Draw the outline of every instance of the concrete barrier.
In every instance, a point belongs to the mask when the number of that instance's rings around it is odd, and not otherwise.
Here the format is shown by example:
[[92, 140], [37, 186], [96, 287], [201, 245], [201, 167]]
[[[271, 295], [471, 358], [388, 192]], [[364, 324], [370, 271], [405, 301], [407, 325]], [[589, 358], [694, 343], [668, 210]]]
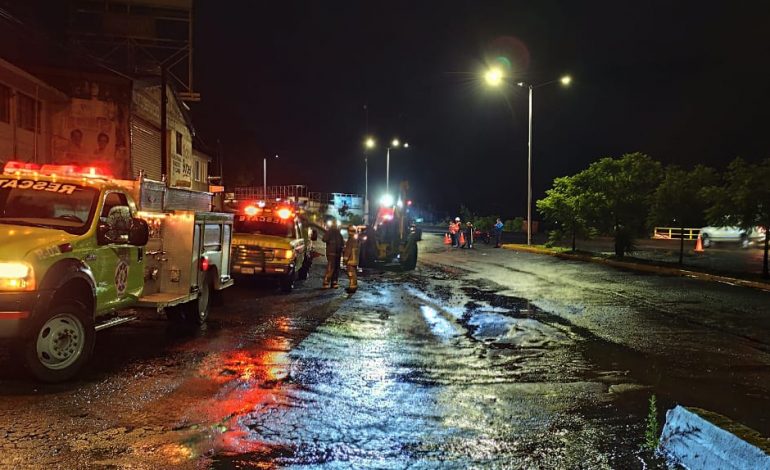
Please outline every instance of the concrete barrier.
[[725, 417], [702, 409], [677, 406], [666, 413], [666, 422], [660, 440], [658, 450], [671, 461], [689, 470], [724, 469], [761, 469], [770, 470], [770, 440], [764, 438], [756, 432]]

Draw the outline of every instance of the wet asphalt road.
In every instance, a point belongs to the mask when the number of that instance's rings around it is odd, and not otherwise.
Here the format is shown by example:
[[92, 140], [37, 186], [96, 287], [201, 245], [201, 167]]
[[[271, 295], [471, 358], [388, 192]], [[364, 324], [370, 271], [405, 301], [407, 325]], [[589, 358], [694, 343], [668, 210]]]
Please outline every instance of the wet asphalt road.
[[350, 468], [632, 468], [659, 464], [640, 450], [649, 395], [656, 394], [662, 411], [675, 403], [710, 408], [770, 436], [770, 293], [686, 279], [642, 275], [594, 265], [485, 247], [470, 251], [447, 249], [436, 236], [426, 235], [415, 273], [366, 272], [355, 295], [320, 290], [321, 262], [314, 266], [311, 278], [287, 296], [268, 283], [242, 283], [228, 291], [225, 306], [216, 308], [206, 328], [188, 331], [151, 315], [142, 321], [99, 333], [94, 360], [76, 382], [54, 386], [32, 383], [6, 354], [0, 358], [0, 468], [150, 468], [154, 469], [307, 467]]

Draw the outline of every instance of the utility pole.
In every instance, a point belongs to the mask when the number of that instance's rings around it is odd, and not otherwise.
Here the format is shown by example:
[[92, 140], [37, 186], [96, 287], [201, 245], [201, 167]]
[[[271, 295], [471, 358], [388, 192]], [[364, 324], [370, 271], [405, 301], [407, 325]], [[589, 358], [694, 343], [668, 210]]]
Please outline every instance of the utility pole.
[[161, 172], [162, 178], [169, 182], [168, 173], [168, 161], [167, 110], [167, 70], [165, 65], [161, 65], [160, 113], [161, 127]]

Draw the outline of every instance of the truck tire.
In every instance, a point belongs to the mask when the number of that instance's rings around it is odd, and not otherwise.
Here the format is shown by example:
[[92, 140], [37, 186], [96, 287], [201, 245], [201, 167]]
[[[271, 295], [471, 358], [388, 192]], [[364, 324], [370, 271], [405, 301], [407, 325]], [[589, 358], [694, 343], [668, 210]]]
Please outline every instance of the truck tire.
[[402, 269], [407, 270], [414, 270], [416, 267], [418, 250], [416, 241], [413, 237], [409, 237], [405, 248], [400, 259]]
[[46, 315], [41, 315], [22, 347], [26, 367], [33, 376], [41, 381], [52, 383], [66, 381], [75, 376], [92, 355], [96, 334], [93, 317], [83, 304], [71, 299], [56, 302]]
[[296, 277], [296, 272], [294, 268], [286, 275], [280, 278], [280, 288], [283, 293], [289, 293], [293, 290]]
[[312, 264], [312, 258], [306, 255], [303, 260], [303, 262], [300, 268], [297, 273], [297, 280], [303, 281], [307, 279], [309, 274], [310, 269]]
[[185, 307], [184, 317], [187, 322], [194, 325], [202, 325], [207, 321], [210, 311], [213, 286], [213, 281], [211, 275], [207, 273], [202, 284], [199, 287], [198, 297], [194, 300], [187, 303]]

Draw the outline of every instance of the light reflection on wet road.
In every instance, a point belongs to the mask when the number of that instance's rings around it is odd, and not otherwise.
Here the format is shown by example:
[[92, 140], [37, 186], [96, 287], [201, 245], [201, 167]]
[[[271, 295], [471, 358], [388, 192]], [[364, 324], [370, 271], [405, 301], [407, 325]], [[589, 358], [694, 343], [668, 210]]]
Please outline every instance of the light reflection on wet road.
[[[320, 262], [311, 278], [289, 296], [279, 295], [270, 284], [243, 283], [229, 293], [226, 306], [215, 311], [208, 326], [198, 331], [183, 331], [155, 317], [100, 334], [95, 359], [80, 381], [47, 387], [28, 382], [13, 362], [0, 356], [0, 468], [35, 462], [34, 468], [264, 468], [287, 467], [366, 468], [628, 468], [660, 464], [639, 451], [649, 395], [657, 392], [664, 406], [677, 402], [700, 405], [718, 403], [717, 392], [732, 389], [740, 393], [733, 410], [737, 419], [768, 404], [767, 381], [770, 361], [762, 348], [767, 348], [768, 328], [760, 322], [748, 335], [735, 319], [748, 314], [741, 310], [727, 312], [725, 332], [711, 327], [720, 321], [682, 292], [674, 301], [658, 293], [669, 280], [486, 249], [465, 253], [426, 240], [422, 261], [416, 273], [366, 273], [356, 294], [319, 290]], [[730, 292], [750, 310], [765, 301], [759, 294]], [[720, 376], [690, 366], [706, 356]], [[695, 286], [710, 292], [711, 286], [686, 284], [687, 293]], [[761, 417], [750, 424], [764, 431]]]

